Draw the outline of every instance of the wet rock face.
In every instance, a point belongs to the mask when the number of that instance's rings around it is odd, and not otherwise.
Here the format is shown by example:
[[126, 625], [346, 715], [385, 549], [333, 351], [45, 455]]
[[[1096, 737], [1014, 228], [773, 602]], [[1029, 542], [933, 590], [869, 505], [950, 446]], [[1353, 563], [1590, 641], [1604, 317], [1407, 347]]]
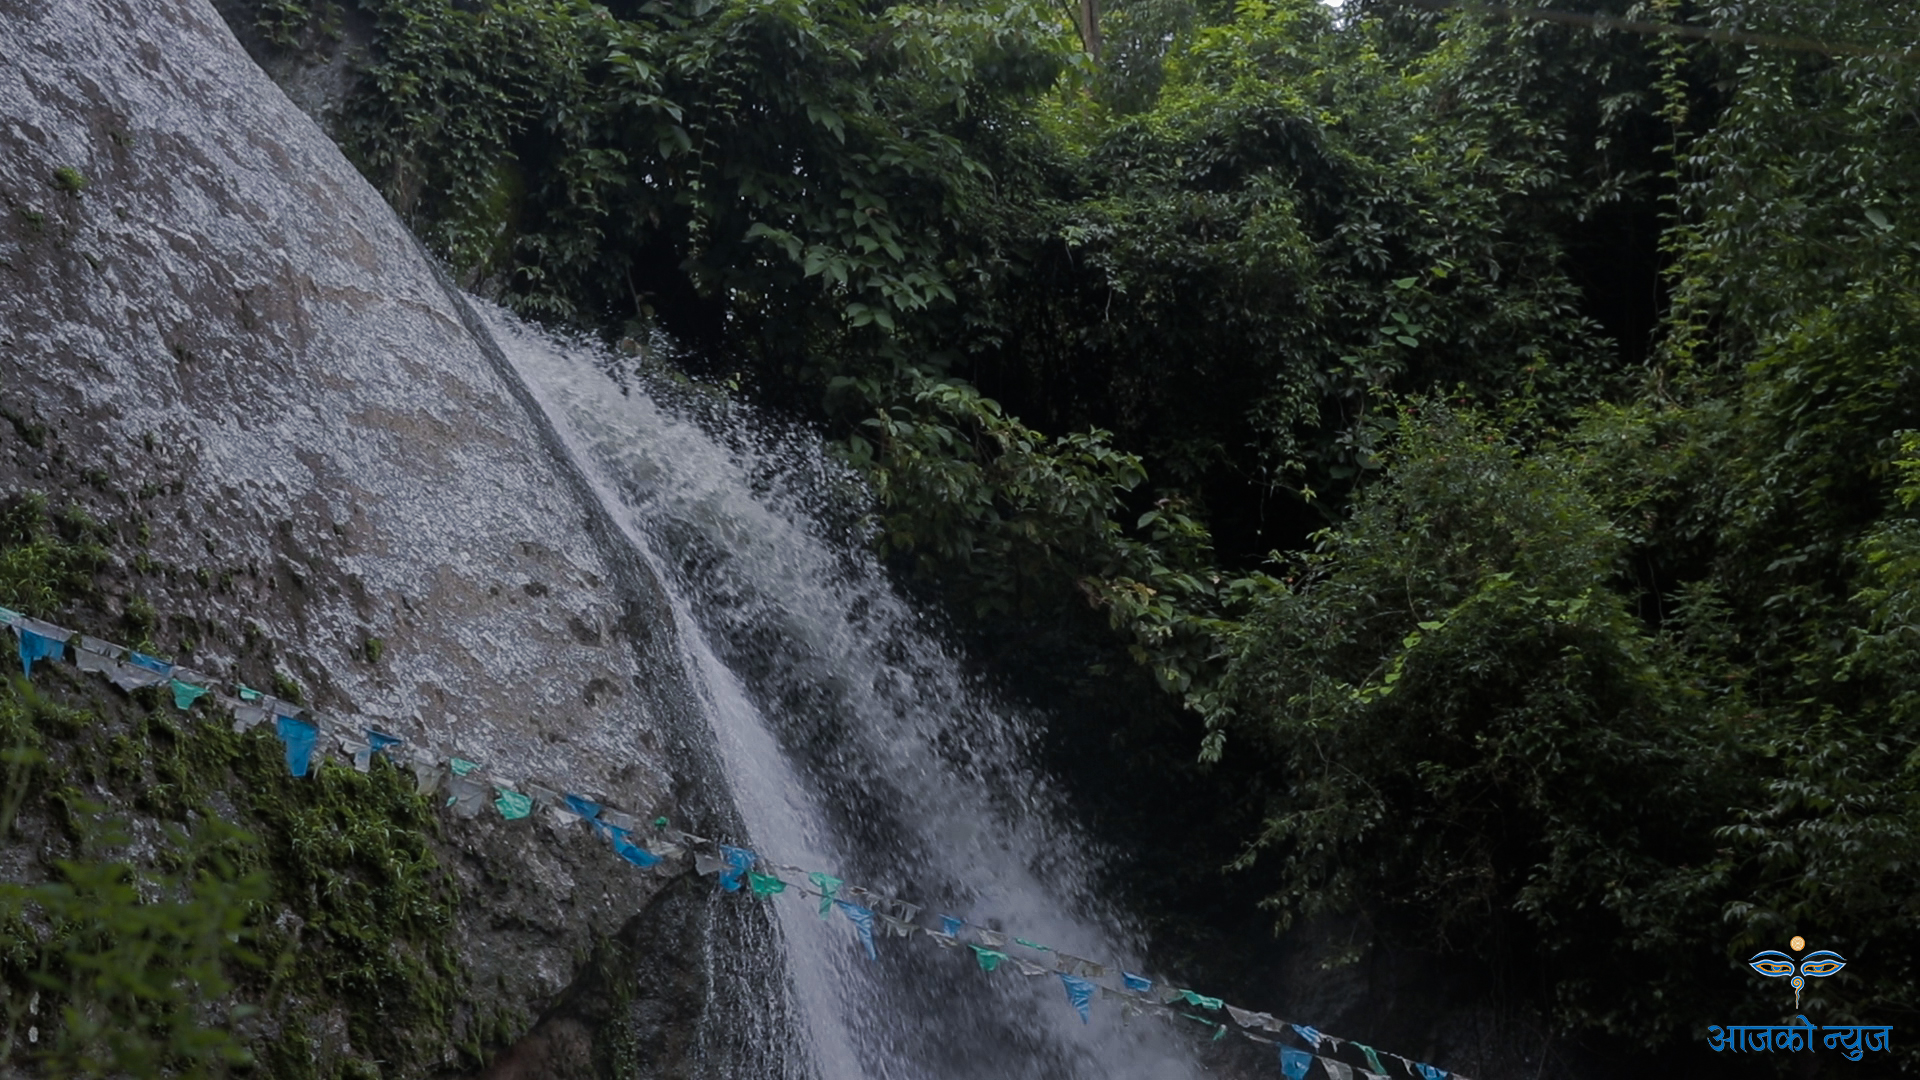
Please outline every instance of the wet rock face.
[[[401, 225], [316, 126], [250, 62], [208, 0], [0, 0], [0, 357], [0, 495], [42, 490], [129, 530], [106, 595], [156, 613], [155, 646], [199, 670], [266, 688], [292, 680], [319, 711], [370, 721], [485, 764], [495, 776], [599, 795], [635, 812], [725, 831], [726, 807], [709, 803], [704, 736], [693, 728], [668, 610], [647, 571], [620, 552], [543, 430]], [[475, 1013], [538, 1015], [574, 980], [579, 959], [629, 925], [663, 881], [527, 822], [450, 822], [448, 859], [462, 879], [469, 917], [460, 929]], [[90, 633], [127, 640], [112, 611], [46, 612]]]

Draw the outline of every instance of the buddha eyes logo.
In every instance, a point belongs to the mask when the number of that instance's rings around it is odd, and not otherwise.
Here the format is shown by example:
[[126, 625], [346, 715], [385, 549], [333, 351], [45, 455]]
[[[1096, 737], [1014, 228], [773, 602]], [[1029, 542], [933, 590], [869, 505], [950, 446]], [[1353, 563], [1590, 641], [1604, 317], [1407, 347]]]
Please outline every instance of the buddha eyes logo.
[[[1845, 958], [1830, 950], [1819, 950], [1808, 954], [1796, 964], [1790, 956], [1777, 950], [1763, 950], [1750, 958], [1749, 965], [1760, 974], [1771, 977], [1790, 977], [1790, 984], [1795, 992], [1795, 1009], [1799, 1008], [1801, 994], [1807, 977], [1828, 977], [1840, 971], [1846, 964]], [[1804, 945], [1803, 939], [1796, 937], [1792, 943], [1796, 950]]]

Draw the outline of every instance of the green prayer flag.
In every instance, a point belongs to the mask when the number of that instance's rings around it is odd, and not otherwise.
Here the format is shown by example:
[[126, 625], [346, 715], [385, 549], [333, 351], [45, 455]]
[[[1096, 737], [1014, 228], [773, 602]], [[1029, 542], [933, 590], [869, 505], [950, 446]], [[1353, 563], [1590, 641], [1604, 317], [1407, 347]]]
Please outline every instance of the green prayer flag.
[[499, 787], [495, 803], [503, 818], [510, 820], [524, 819], [531, 814], [532, 802], [531, 796]]
[[1363, 1052], [1370, 1064], [1373, 1071], [1378, 1073], [1385, 1074], [1386, 1070], [1380, 1060], [1376, 1051], [1372, 1047], [1355, 1042], [1351, 1044]]
[[470, 774], [480, 766], [476, 763], [457, 758], [449, 759], [449, 766], [455, 776], [464, 776]]
[[984, 971], [989, 973], [995, 971], [1001, 962], [1007, 958], [1006, 954], [976, 945], [968, 946], [974, 951], [979, 967]]
[[812, 872], [808, 874], [808, 879], [821, 890], [822, 896], [819, 912], [822, 919], [829, 919], [836, 893], [844, 882], [840, 879], [832, 877], [822, 872]]
[[1180, 999], [1189, 1003], [1206, 1009], [1217, 1010], [1223, 1007], [1222, 999], [1203, 996], [1190, 990], [1182, 990]]
[[1019, 944], [1040, 951], [1052, 951], [1050, 947], [1033, 942], [1023, 938], [1016, 937], [1014, 940]]
[[236, 688], [241, 699], [247, 702], [255, 702], [260, 700], [263, 696], [262, 692], [253, 689], [242, 684], [236, 684]]
[[670, 823], [666, 816], [662, 816], [654, 819], [653, 826], [658, 830], [663, 830], [667, 829]]
[[788, 884], [775, 875], [764, 875], [754, 872], [749, 872], [748, 876], [750, 888], [755, 896], [764, 897], [784, 892]]

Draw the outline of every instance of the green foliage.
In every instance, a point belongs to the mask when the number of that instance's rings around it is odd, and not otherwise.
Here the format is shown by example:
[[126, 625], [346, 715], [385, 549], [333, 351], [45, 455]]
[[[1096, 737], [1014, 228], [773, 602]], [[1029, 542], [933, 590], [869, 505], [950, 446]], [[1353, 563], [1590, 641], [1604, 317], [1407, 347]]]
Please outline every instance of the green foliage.
[[56, 169], [53, 175], [54, 186], [65, 193], [76, 196], [82, 193], [89, 185], [89, 181], [73, 166], [63, 166]]
[[33, 493], [13, 496], [0, 507], [0, 604], [40, 617], [52, 616], [65, 597], [89, 595], [93, 589], [92, 576], [106, 560], [103, 531], [77, 509], [70, 509], [57, 524], [50, 516], [45, 496]]
[[[0, 1061], [30, 1060], [46, 1076], [212, 1076], [251, 1062], [251, 1053], [225, 1024], [252, 1011], [226, 1002], [236, 969], [259, 962], [252, 950], [251, 916], [268, 892], [263, 875], [242, 872], [222, 850], [248, 837], [214, 818], [171, 830], [165, 840], [180, 870], [174, 873], [137, 869], [115, 857], [130, 841], [122, 825], [70, 790], [59, 793], [70, 825], [80, 828], [80, 857], [54, 860], [55, 879], [39, 885], [0, 884], [0, 919], [8, 945], [0, 957], [0, 976], [6, 983], [7, 1020], [0, 1042]], [[0, 834], [12, 832], [18, 812], [36, 788], [44, 792], [48, 781], [41, 729], [71, 730], [93, 719], [57, 707], [14, 678], [0, 697], [0, 737], [9, 748], [4, 813], [0, 813]]]
[[868, 476], [883, 514], [879, 540], [883, 553], [912, 553], [922, 573], [936, 579], [949, 577], [953, 594], [970, 598], [977, 614], [1031, 611], [1036, 599], [1058, 600], [1057, 586], [1080, 569], [1104, 563], [1119, 538], [1111, 517], [1122, 497], [1145, 477], [1137, 458], [1114, 451], [1101, 431], [1048, 438], [1028, 428], [963, 382], [922, 382], [911, 407], [896, 405], [880, 411], [849, 442], [849, 460]]

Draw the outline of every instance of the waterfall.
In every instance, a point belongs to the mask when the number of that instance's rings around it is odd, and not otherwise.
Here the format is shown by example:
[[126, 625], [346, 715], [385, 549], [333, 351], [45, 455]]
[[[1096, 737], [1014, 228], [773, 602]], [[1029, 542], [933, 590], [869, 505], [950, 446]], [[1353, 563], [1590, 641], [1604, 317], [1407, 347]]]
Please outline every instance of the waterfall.
[[[749, 836], [729, 839], [776, 861], [815, 868], [902, 898], [953, 915], [1102, 962], [1138, 963], [1137, 940], [1089, 888], [1096, 855], [1068, 821], [1058, 795], [1027, 765], [1034, 722], [968, 679], [954, 651], [891, 585], [847, 510], [854, 484], [811, 437], [695, 391], [676, 391], [590, 343], [558, 339], [483, 305], [480, 318], [541, 407], [609, 517], [667, 589], [687, 667]], [[1007, 1080], [1081, 1078], [1179, 1080], [1199, 1072], [1161, 1027], [1097, 1000], [1089, 1026], [1069, 1007], [1059, 978], [977, 970], [970, 949], [944, 950], [925, 937], [877, 940], [881, 958], [870, 962], [838, 911], [823, 921], [809, 903], [791, 895], [756, 901], [743, 895], [728, 902], [773, 904], [786, 957], [792, 1012], [805, 1019], [790, 1051], [819, 1080]]]

